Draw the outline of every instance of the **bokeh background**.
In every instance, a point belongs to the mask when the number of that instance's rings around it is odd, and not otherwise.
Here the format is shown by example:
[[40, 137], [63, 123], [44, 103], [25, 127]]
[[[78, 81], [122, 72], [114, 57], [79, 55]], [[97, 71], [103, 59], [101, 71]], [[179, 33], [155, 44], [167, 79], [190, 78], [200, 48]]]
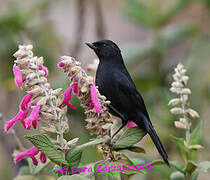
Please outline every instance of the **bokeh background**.
[[[157, 131], [164, 143], [171, 160], [179, 159], [179, 150], [168, 135], [184, 136], [183, 131], [175, 128], [174, 123], [175, 117], [169, 113], [168, 101], [174, 96], [168, 91], [172, 80], [173, 69], [179, 61], [186, 66], [190, 78], [189, 83], [192, 93], [190, 97], [191, 107], [199, 111], [202, 130], [202, 143], [204, 147], [198, 154], [197, 161], [210, 160], [210, 143], [209, 139], [210, 133], [210, 123], [209, 119], [210, 113], [210, 43], [210, 0], [104, 0], [38, 0], [34, 1], [20, 0], [0, 0], [0, 110], [1, 116], [0, 127], [0, 179], [9, 180], [17, 176], [18, 169], [27, 162], [22, 161], [16, 165], [12, 162], [12, 152], [19, 147], [13, 133], [6, 134], [3, 130], [4, 122], [14, 117], [18, 110], [18, 105], [24, 94], [20, 89], [16, 88], [13, 79], [12, 68], [14, 59], [12, 55], [18, 48], [18, 44], [33, 44], [35, 55], [44, 57], [46, 65], [49, 69], [49, 80], [53, 88], [61, 87], [65, 89], [69, 83], [63, 73], [58, 71], [56, 65], [61, 55], [68, 55], [76, 57], [85, 67], [93, 61], [95, 54], [84, 43], [104, 39], [110, 39], [117, 43], [122, 50], [123, 56], [129, 71], [134, 79], [137, 87], [141, 92], [145, 100], [150, 116]], [[79, 137], [79, 143], [87, 142], [91, 137], [85, 128], [85, 122], [82, 107], [75, 111], [69, 110], [70, 138]], [[164, 165], [162, 169], [153, 169], [149, 174], [136, 176], [132, 179], [168, 179], [170, 172]], [[95, 162], [100, 157], [94, 148], [88, 148], [83, 155], [83, 163]], [[144, 144], [148, 156], [152, 159], [159, 158], [155, 148], [151, 141], [147, 137]], [[29, 133], [17, 123], [14, 130], [26, 148], [32, 146], [22, 136]], [[210, 173], [200, 173], [198, 180], [209, 180]], [[74, 96], [73, 103], [79, 106], [78, 100]], [[194, 120], [193, 125], [197, 124], [199, 120]]]

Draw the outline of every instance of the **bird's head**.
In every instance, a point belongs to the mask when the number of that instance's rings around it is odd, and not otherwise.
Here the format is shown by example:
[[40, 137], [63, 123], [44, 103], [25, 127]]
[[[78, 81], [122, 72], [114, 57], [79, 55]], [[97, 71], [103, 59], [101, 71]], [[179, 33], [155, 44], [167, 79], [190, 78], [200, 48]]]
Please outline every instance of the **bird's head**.
[[94, 51], [99, 58], [101, 60], [106, 59], [117, 56], [121, 54], [120, 51], [119, 47], [113, 42], [110, 40], [100, 40], [102, 41], [97, 41], [93, 43], [86, 43], [87, 46], [94, 50]]

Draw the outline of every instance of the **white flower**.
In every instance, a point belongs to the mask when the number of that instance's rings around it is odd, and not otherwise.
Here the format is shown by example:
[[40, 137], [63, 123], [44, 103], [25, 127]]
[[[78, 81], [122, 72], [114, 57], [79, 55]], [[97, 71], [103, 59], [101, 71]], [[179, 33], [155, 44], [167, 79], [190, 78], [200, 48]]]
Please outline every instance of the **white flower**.
[[202, 149], [204, 147], [198, 144], [196, 145], [190, 145], [189, 148], [192, 149]]
[[176, 105], [180, 103], [180, 99], [179, 98], [175, 98], [171, 100], [170, 100], [168, 104], [169, 105], [175, 106]]
[[175, 127], [185, 129], [187, 129], [187, 123], [182, 122], [178, 121], [176, 121], [174, 122], [175, 126]]
[[198, 113], [194, 110], [192, 109], [188, 109], [187, 111], [190, 115], [192, 118], [199, 118], [200, 117]]
[[191, 94], [191, 90], [189, 88], [186, 88], [182, 89], [182, 94]]
[[180, 101], [183, 103], [186, 103], [188, 99], [188, 95], [185, 94], [180, 97]]
[[183, 85], [181, 82], [177, 81], [176, 81], [172, 83], [172, 86], [176, 88], [180, 88], [184, 86]]
[[80, 138], [75, 138], [67, 142], [67, 146], [70, 148], [75, 146], [77, 143], [79, 139]]
[[189, 79], [189, 77], [187, 76], [183, 76], [179, 79], [183, 82], [184, 82], [185, 86], [186, 85]]
[[173, 114], [182, 114], [183, 112], [182, 108], [174, 107], [176, 108], [173, 108], [169, 111]]
[[181, 94], [181, 89], [179, 88], [171, 87], [170, 90], [172, 93]]

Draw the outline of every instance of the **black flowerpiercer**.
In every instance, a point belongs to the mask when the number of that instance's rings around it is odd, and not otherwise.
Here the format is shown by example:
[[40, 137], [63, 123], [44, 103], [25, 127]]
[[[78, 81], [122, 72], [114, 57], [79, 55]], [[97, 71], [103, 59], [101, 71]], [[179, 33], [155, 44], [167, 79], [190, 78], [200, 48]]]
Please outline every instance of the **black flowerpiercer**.
[[90, 48], [94, 50], [99, 59], [99, 63], [96, 74], [96, 84], [99, 88], [99, 92], [107, 98], [111, 103], [109, 110], [111, 114], [120, 117], [122, 120], [122, 125], [113, 136], [114, 136], [125, 126], [128, 121], [132, 121], [136, 123], [138, 127], [145, 130], [145, 132], [149, 134], [155, 145], [158, 151], [167, 165], [170, 167], [167, 154], [161, 142], [154, 129], [142, 97], [138, 91], [128, 71], [127, 70], [122, 57], [121, 52], [118, 46], [113, 42], [109, 40], [102, 40], [92, 43], [86, 43]]

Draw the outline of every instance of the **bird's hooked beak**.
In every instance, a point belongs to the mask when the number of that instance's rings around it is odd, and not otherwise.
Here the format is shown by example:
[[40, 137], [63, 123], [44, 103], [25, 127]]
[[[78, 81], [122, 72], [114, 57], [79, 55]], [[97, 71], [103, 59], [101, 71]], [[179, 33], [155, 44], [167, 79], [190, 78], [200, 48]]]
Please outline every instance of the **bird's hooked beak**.
[[86, 45], [90, 48], [94, 50], [95, 50], [99, 49], [92, 43], [86, 43]]

